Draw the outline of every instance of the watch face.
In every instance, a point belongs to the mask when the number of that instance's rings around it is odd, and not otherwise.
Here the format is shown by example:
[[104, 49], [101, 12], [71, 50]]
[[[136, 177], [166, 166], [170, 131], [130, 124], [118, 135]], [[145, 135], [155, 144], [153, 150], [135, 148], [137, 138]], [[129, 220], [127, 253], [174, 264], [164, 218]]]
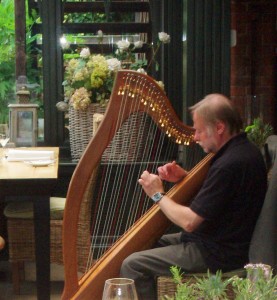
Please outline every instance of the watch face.
[[161, 198], [165, 195], [162, 193], [158, 192], [156, 193], [152, 196], [152, 200], [156, 202], [160, 200], [161, 200]]

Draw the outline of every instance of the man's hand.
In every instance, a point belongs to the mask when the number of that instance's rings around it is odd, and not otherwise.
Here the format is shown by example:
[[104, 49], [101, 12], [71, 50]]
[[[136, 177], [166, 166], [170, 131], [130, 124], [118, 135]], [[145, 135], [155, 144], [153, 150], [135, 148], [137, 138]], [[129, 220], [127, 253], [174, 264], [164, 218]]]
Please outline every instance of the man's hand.
[[159, 176], [154, 174], [149, 173], [148, 171], [144, 171], [141, 176], [141, 177], [138, 181], [140, 185], [141, 185], [145, 192], [149, 197], [152, 197], [155, 193], [160, 192], [164, 193], [164, 190], [162, 182]]
[[173, 162], [165, 164], [165, 165], [158, 168], [158, 173], [160, 178], [169, 182], [176, 182], [180, 180], [186, 176], [187, 174], [187, 172], [182, 168], [174, 161]]

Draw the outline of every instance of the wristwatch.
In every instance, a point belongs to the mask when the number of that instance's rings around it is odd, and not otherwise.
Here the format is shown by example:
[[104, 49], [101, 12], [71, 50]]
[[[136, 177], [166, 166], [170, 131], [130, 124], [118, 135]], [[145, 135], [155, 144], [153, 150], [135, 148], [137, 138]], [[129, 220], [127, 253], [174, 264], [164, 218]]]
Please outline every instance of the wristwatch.
[[165, 193], [158, 192], [154, 194], [151, 198], [153, 201], [157, 203], [159, 201], [160, 201], [165, 194]]

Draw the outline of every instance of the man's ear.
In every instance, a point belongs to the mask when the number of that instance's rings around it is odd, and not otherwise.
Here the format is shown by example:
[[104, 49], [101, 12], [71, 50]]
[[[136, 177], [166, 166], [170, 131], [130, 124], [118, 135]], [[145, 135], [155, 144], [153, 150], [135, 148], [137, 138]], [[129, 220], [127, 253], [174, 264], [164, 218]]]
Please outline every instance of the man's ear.
[[224, 133], [226, 127], [225, 123], [224, 123], [220, 121], [218, 121], [216, 125], [216, 129], [218, 134], [220, 135]]

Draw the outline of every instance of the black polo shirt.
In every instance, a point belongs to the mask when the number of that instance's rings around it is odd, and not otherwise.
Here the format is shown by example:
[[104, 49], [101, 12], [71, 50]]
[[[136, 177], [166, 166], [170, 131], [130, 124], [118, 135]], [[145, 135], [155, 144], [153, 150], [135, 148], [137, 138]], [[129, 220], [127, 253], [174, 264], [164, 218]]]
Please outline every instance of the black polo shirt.
[[254, 227], [263, 203], [267, 186], [267, 179], [265, 163], [259, 149], [248, 140], [245, 134], [239, 134], [226, 143], [214, 156], [206, 178], [199, 192], [191, 204], [190, 208], [196, 213], [205, 219], [203, 223], [192, 233], [183, 233], [182, 237], [183, 241], [193, 241], [197, 243], [203, 251], [209, 269], [214, 272], [219, 269], [226, 271], [242, 267], [248, 262], [248, 254], [249, 246]]

